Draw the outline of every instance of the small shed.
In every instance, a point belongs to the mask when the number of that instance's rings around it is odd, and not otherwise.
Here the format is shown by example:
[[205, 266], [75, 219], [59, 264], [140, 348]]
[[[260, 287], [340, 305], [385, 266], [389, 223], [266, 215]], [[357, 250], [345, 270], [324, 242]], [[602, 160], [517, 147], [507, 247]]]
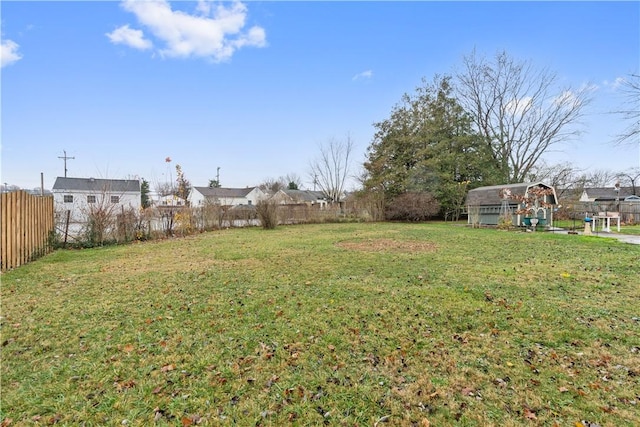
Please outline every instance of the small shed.
[[[531, 225], [530, 218], [538, 219], [538, 225], [550, 225], [553, 220], [553, 210], [557, 202], [557, 196], [554, 187], [541, 182], [525, 183], [509, 184], [481, 187], [468, 191], [466, 203], [469, 224], [480, 225], [498, 225], [501, 218], [510, 218], [513, 225], [520, 226], [526, 226]], [[534, 200], [532, 189], [538, 189], [549, 190], [540, 200]], [[523, 203], [522, 199], [529, 199], [529, 204]]]

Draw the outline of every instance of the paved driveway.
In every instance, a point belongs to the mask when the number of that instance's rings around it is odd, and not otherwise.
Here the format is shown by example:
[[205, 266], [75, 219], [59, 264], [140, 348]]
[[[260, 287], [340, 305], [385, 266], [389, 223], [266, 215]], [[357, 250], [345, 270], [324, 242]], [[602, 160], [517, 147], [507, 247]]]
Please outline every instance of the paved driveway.
[[612, 233], [600, 232], [596, 232], [592, 233], [592, 237], [593, 236], [609, 238], [614, 238], [627, 243], [640, 245], [640, 235], [628, 235]]
[[[614, 238], [626, 243], [635, 244], [640, 245], [640, 235], [628, 235], [612, 233], [602, 232], [592, 232], [591, 236], [610, 238]], [[555, 229], [549, 232], [562, 233], [568, 233], [568, 231], [563, 229]], [[579, 232], [577, 233], [583, 235], [583, 232]]]

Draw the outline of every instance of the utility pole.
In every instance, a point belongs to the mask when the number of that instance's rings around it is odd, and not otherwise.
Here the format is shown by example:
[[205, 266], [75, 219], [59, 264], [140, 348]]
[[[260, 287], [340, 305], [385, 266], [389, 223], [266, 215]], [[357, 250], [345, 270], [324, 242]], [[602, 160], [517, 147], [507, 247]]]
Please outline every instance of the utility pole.
[[218, 187], [221, 187], [220, 180], [220, 167], [217, 167], [217, 175], [216, 179]]
[[66, 153], [66, 150], [63, 150], [64, 156], [59, 156], [57, 157], [64, 160], [64, 176], [66, 179], [67, 175], [67, 160], [70, 159], [75, 159], [75, 157], [68, 157]]

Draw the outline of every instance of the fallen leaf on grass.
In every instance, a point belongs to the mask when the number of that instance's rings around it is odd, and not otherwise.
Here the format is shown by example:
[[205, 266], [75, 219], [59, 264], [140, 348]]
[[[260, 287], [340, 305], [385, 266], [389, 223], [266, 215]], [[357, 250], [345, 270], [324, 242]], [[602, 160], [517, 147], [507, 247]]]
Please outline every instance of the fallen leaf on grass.
[[566, 387], [559, 387], [558, 390], [559, 392], [564, 393], [569, 391], [570, 390]]
[[600, 427], [600, 425], [596, 423], [592, 423], [588, 421], [583, 420], [579, 422], [576, 422], [576, 427]]
[[534, 420], [538, 418], [537, 417], [535, 413], [528, 408], [525, 408], [524, 411], [524, 417], [528, 419]]
[[134, 380], [126, 380], [128, 381], [115, 382], [116, 390], [120, 391], [135, 387], [136, 383]]
[[468, 396], [472, 396], [474, 392], [474, 389], [469, 387], [466, 387], [461, 390], [461, 394]]
[[166, 365], [161, 368], [161, 372], [166, 372], [173, 371], [175, 368], [176, 367], [172, 364], [168, 364], [170, 365]]
[[279, 378], [277, 375], [273, 375], [265, 384], [266, 387], [269, 388], [279, 380]]

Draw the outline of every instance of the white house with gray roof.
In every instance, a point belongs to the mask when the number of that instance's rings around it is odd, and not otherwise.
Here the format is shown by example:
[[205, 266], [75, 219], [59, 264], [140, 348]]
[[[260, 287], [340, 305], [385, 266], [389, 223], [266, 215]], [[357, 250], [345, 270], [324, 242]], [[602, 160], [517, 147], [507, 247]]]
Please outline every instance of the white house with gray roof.
[[114, 214], [119, 214], [123, 210], [134, 209], [138, 211], [141, 207], [141, 192], [140, 181], [135, 179], [130, 180], [83, 178], [57, 177], [52, 190], [56, 212], [66, 216], [66, 211], [70, 212], [70, 223], [75, 232], [87, 221], [88, 215], [92, 210], [100, 208], [107, 209]]
[[193, 187], [189, 197], [190, 205], [194, 207], [202, 206], [208, 203], [224, 206], [256, 205], [261, 200], [265, 199], [268, 196], [258, 187], [235, 188], [209, 187]]
[[639, 194], [636, 194], [636, 188], [630, 187], [612, 187], [593, 187], [591, 188], [584, 188], [579, 201], [584, 202], [603, 202], [619, 200], [623, 201], [627, 199], [632, 200], [638, 199]]

